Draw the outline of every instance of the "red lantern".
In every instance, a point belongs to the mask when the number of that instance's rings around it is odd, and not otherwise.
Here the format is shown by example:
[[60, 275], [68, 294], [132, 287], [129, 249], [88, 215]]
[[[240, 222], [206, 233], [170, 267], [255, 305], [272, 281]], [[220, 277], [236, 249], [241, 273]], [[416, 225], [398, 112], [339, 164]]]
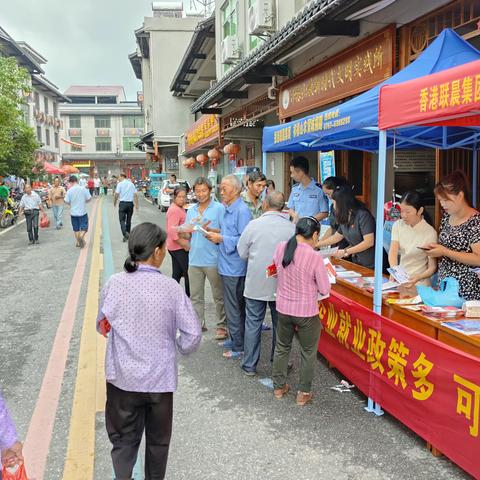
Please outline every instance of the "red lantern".
[[209, 150], [207, 154], [208, 156], [212, 161], [220, 159], [221, 155], [221, 152], [216, 148], [212, 148], [214, 149]]
[[224, 152], [228, 154], [230, 154], [237, 155], [240, 151], [240, 145], [231, 142], [224, 147]]
[[196, 161], [202, 166], [206, 165], [208, 163], [208, 159], [209, 159], [207, 155], [203, 154], [200, 154], [196, 156]]

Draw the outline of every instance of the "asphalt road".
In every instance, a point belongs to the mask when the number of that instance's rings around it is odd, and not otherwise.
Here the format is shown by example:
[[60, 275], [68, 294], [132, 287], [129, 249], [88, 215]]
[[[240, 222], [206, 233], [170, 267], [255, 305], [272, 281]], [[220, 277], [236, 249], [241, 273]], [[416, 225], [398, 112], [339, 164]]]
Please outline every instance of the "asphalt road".
[[[313, 387], [315, 398], [313, 404], [304, 408], [296, 407], [293, 394], [280, 401], [274, 399], [270, 390], [258, 381], [269, 376], [271, 369], [269, 360], [270, 332], [265, 332], [258, 377], [246, 377], [240, 370], [238, 362], [222, 358], [222, 350], [214, 340], [213, 304], [209, 302], [209, 331], [205, 334], [199, 351], [191, 356], [180, 358], [179, 388], [175, 396], [174, 426], [167, 476], [169, 480], [192, 479], [274, 480], [287, 478], [304, 479], [421, 479], [444, 480], [470, 478], [446, 458], [434, 458], [427, 450], [423, 441], [387, 414], [378, 419], [364, 410], [365, 398], [355, 390], [349, 393], [334, 392], [330, 387], [339, 383], [341, 376], [319, 359]], [[40, 231], [40, 246], [28, 246], [24, 223], [0, 236], [0, 276], [3, 280], [0, 307], [0, 384], [22, 439], [29, 433], [30, 451], [45, 451], [44, 467], [37, 465], [35, 480], [48, 479], [101, 480], [113, 478], [101, 406], [75, 423], [75, 408], [83, 408], [82, 401], [75, 407], [73, 398], [101, 398], [102, 381], [79, 385], [87, 362], [101, 363], [100, 350], [81, 348], [82, 333], [89, 332], [88, 318], [95, 292], [88, 283], [89, 276], [101, 270], [101, 284], [110, 249], [113, 270], [120, 271], [126, 255], [111, 197], [90, 204], [92, 223], [102, 212], [101, 247], [95, 241], [95, 228], [92, 224], [88, 251], [82, 253], [75, 248], [66, 210], [64, 230], [56, 231], [53, 227]], [[134, 215], [134, 224], [151, 220], [164, 226], [165, 216], [155, 207], [142, 200], [140, 211]], [[72, 470], [68, 446], [75, 437], [88, 446], [91, 437], [93, 447], [84, 454], [78, 451], [79, 464], [88, 466], [87, 470]], [[67, 332], [69, 320], [72, 325], [71, 335], [66, 336], [64, 364], [60, 356], [51, 356], [62, 333]], [[48, 400], [55, 383], [42, 383], [48, 371], [58, 384], [58, 403]], [[298, 351], [294, 348], [294, 366], [289, 382], [294, 388], [298, 380]], [[171, 263], [169, 256], [161, 269], [170, 276]], [[78, 303], [72, 302], [72, 293], [77, 291]], [[51, 433], [48, 428], [48, 417], [52, 420]]]

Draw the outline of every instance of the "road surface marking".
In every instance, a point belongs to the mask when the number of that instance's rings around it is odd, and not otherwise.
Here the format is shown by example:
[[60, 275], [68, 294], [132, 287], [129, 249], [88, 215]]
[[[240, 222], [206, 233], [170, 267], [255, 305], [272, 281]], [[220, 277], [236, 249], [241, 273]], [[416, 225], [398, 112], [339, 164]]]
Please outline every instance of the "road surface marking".
[[0, 231], [0, 236], [5, 234], [9, 231], [15, 228], [19, 225], [25, 222], [26, 221], [24, 217], [23, 219], [17, 222], [13, 225], [5, 229]]
[[[93, 479], [95, 446], [96, 382], [97, 360], [96, 318], [98, 309], [101, 259], [100, 245], [101, 223], [102, 212], [99, 208], [95, 229], [87, 291], [83, 325], [81, 337], [74, 397], [70, 422], [69, 436], [63, 478], [65, 480], [86, 480]], [[97, 203], [102, 203], [100, 199]]]
[[[36, 480], [43, 480], [57, 410], [60, 396], [73, 327], [78, 306], [79, 298], [87, 260], [89, 247], [81, 250], [79, 256], [60, 321], [58, 327], [36, 404], [31, 419], [24, 446], [24, 456], [29, 477]], [[91, 218], [93, 225], [97, 212], [97, 203], [92, 207]], [[90, 244], [90, 234], [86, 235], [87, 246]]]

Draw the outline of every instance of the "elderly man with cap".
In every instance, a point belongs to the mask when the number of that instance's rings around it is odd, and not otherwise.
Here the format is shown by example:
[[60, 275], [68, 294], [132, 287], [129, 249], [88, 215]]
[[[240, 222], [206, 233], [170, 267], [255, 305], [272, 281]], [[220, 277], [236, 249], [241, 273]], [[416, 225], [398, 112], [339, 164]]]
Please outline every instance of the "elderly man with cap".
[[244, 358], [242, 364], [243, 371], [248, 375], [255, 375], [260, 356], [262, 326], [268, 305], [271, 313], [273, 329], [272, 342], [271, 361], [274, 353], [277, 316], [275, 299], [276, 285], [276, 279], [272, 277], [267, 278], [266, 269], [272, 262], [276, 248], [280, 242], [289, 240], [295, 234], [295, 226], [286, 215], [282, 214], [285, 199], [283, 193], [275, 191], [268, 195], [263, 203], [264, 213], [258, 218], [249, 223], [240, 238], [238, 245], [239, 256], [248, 262], [244, 294], [246, 302], [246, 317], [244, 341]]
[[248, 224], [253, 219], [249, 209], [240, 197], [242, 185], [239, 179], [234, 175], [228, 175], [222, 179], [220, 187], [221, 197], [226, 207], [225, 214], [221, 227], [220, 233], [214, 232], [209, 232], [206, 237], [211, 241], [219, 244], [218, 270], [222, 280], [224, 296], [224, 304], [230, 339], [224, 342], [224, 347], [232, 349], [224, 353], [225, 358], [239, 358], [243, 355], [245, 322], [245, 303], [244, 294], [245, 278], [247, 267], [246, 261], [241, 258], [237, 251], [237, 245], [241, 235]]

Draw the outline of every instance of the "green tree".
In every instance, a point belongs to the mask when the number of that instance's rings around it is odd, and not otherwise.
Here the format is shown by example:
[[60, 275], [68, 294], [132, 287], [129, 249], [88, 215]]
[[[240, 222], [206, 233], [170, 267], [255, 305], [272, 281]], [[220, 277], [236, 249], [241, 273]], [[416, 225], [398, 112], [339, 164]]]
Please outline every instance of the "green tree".
[[34, 130], [25, 123], [21, 106], [26, 104], [26, 96], [31, 91], [29, 74], [27, 70], [19, 67], [14, 57], [0, 57], [0, 175], [15, 175], [26, 176], [30, 174], [35, 164], [34, 151], [39, 147]]

